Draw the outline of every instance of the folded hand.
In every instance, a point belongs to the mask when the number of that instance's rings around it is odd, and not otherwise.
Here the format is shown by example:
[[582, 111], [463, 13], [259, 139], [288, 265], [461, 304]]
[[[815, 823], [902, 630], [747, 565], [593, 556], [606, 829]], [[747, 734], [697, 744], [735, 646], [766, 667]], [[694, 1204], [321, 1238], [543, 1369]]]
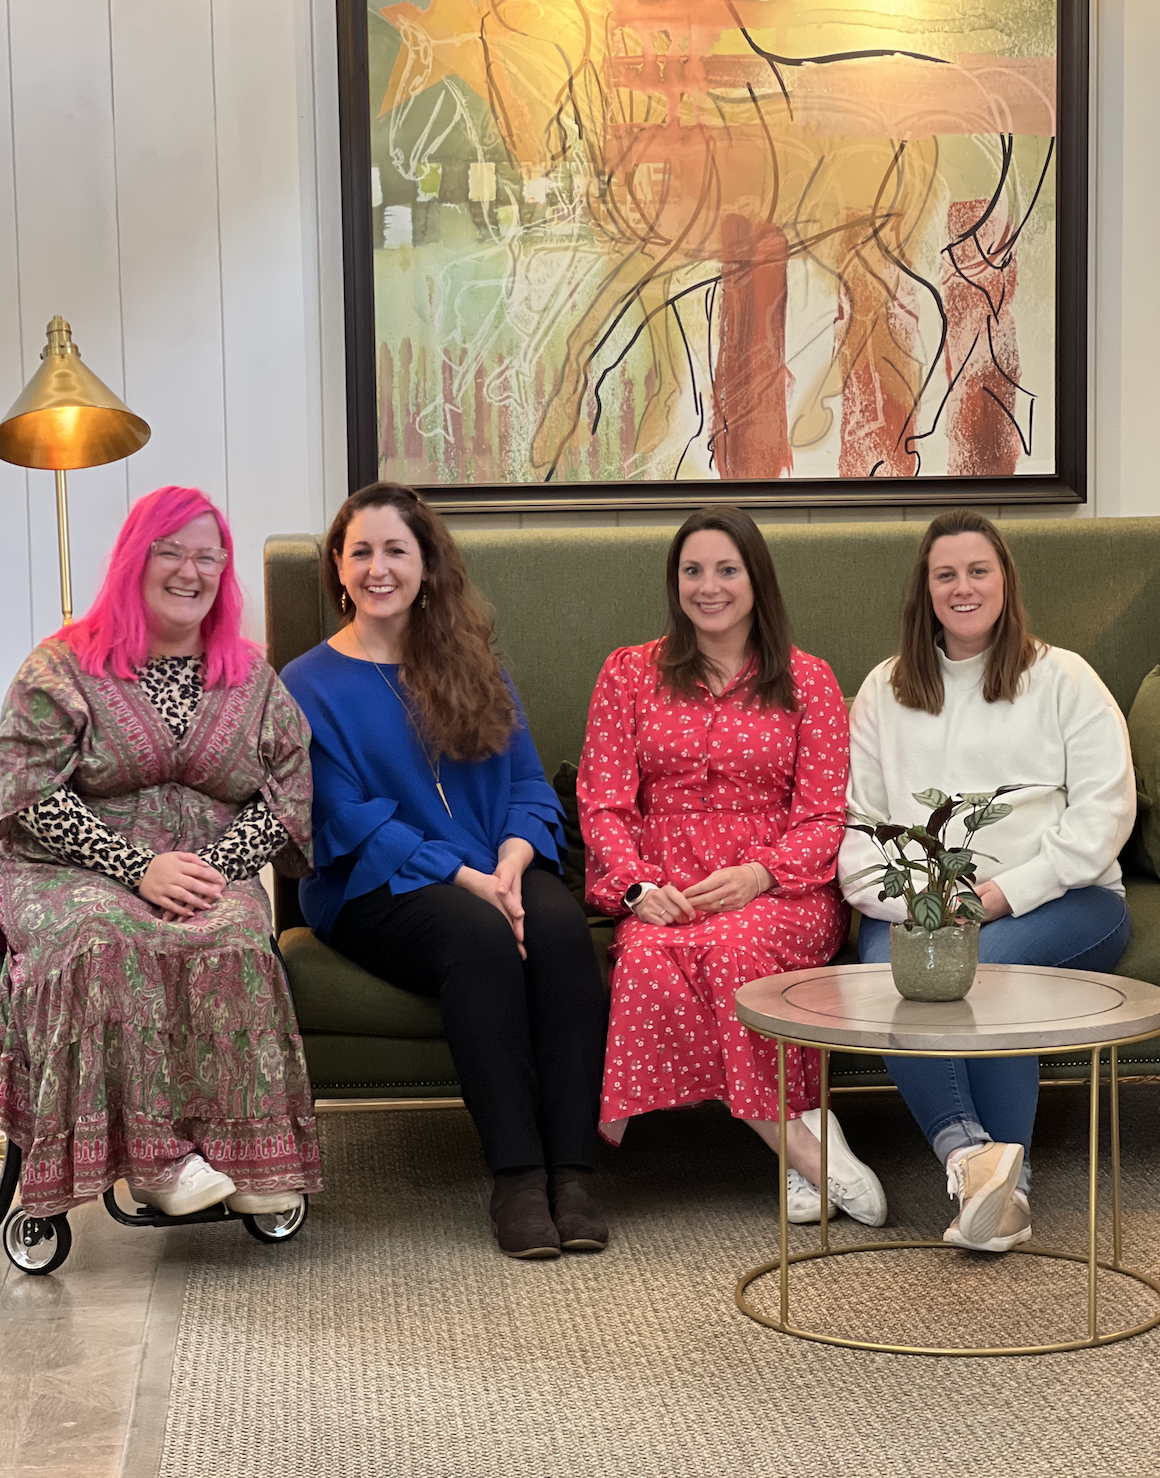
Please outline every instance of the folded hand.
[[150, 862], [137, 888], [140, 896], [163, 911], [164, 921], [184, 920], [213, 906], [225, 890], [228, 882], [219, 872], [195, 854], [183, 852], [157, 854]]
[[696, 911], [681, 891], [671, 884], [667, 884], [662, 887], [648, 890], [633, 908], [635, 915], [644, 922], [659, 926], [689, 922], [695, 919]]
[[521, 960], [527, 958], [523, 940], [524, 912], [522, 904], [522, 868], [513, 879], [510, 866], [506, 869], [501, 861], [495, 873], [485, 873], [466, 866], [460, 868], [454, 879], [454, 884], [465, 889], [495, 907], [509, 922], [515, 935]]
[[975, 891], [986, 912], [986, 923], [1011, 914], [1011, 907], [1006, 897], [997, 884], [992, 881], [985, 881], [978, 884]]
[[717, 870], [701, 881], [685, 889], [685, 898], [701, 912], [716, 913], [742, 908], [772, 884], [772, 878], [766, 869], [759, 864], [744, 864]]

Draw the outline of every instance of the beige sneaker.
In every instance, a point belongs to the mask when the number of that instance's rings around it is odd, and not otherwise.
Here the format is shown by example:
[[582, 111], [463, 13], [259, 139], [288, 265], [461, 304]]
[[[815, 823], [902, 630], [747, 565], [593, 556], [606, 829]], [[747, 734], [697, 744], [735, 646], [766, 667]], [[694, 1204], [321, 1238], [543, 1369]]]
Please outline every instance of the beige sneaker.
[[956, 1240], [961, 1245], [989, 1250], [989, 1243], [1000, 1235], [1000, 1224], [1011, 1203], [1023, 1162], [1024, 1152], [1022, 1145], [994, 1142], [972, 1149], [959, 1156], [948, 1166], [947, 1177], [948, 1195], [959, 1195], [960, 1213], [951, 1228], [958, 1227], [958, 1238], [944, 1234], [944, 1240]]
[[1029, 1241], [1032, 1234], [1029, 1204], [1022, 1192], [1016, 1191], [1001, 1218], [996, 1235], [985, 1242], [968, 1242], [961, 1233], [960, 1218], [956, 1217], [944, 1235], [943, 1241], [974, 1250], [993, 1252], [1005, 1252], [1015, 1246]]

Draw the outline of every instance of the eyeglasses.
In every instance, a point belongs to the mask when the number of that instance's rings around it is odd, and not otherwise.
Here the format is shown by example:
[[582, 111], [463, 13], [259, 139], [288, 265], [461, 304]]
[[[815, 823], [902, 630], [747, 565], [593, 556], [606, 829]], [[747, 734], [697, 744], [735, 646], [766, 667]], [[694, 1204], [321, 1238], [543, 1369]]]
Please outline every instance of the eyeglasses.
[[177, 569], [187, 561], [191, 557], [200, 573], [211, 575], [220, 572], [228, 562], [228, 553], [225, 549], [217, 547], [208, 547], [191, 550], [179, 542], [164, 539], [154, 540], [150, 547], [150, 554], [164, 564]]

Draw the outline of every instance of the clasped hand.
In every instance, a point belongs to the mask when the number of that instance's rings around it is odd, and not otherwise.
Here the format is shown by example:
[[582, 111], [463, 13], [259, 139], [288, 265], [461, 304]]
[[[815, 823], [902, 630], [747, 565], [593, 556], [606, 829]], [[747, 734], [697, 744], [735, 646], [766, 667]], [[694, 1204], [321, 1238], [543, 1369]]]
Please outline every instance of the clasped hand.
[[986, 912], [985, 922], [991, 922], [997, 919], [1012, 914], [1011, 906], [1005, 895], [996, 883], [988, 880], [980, 883], [976, 886], [975, 891]]
[[670, 884], [648, 891], [636, 905], [633, 911], [642, 921], [659, 926], [695, 921], [699, 913], [714, 914], [742, 908], [771, 886], [773, 881], [771, 874], [761, 864], [743, 864], [716, 870], [705, 878], [682, 891]]
[[522, 875], [535, 856], [534, 850], [528, 842], [517, 838], [508, 838], [499, 847], [497, 865], [493, 873], [489, 874], [466, 866], [460, 868], [454, 879], [454, 883], [494, 906], [506, 917], [513, 930], [521, 959], [527, 958], [524, 942], [524, 924], [525, 912], [522, 902]]
[[165, 922], [190, 919], [197, 912], [208, 909], [219, 900], [227, 885], [226, 878], [197, 855], [184, 852], [170, 852], [156, 855], [151, 860], [137, 888], [138, 894], [148, 902], [162, 910], [162, 917]]

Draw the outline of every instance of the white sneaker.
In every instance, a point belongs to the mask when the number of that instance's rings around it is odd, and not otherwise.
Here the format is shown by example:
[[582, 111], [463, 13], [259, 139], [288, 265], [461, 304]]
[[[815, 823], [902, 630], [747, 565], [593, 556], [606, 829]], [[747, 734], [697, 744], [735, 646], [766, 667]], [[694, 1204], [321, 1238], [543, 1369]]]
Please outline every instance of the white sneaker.
[[189, 1215], [222, 1201], [235, 1192], [234, 1182], [225, 1174], [214, 1170], [200, 1155], [191, 1154], [186, 1160], [175, 1180], [163, 1189], [146, 1188], [128, 1180], [128, 1189], [134, 1200], [141, 1204], [152, 1206], [170, 1216]]
[[[787, 1173], [787, 1220], [796, 1224], [820, 1223], [821, 1219], [821, 1190], [791, 1166]], [[833, 1216], [837, 1208], [831, 1199], [828, 1215]]]
[[261, 1193], [234, 1192], [226, 1197], [226, 1204], [230, 1210], [240, 1214], [271, 1214], [295, 1211], [301, 1206], [303, 1198], [302, 1193], [290, 1190]]
[[[869, 1166], [857, 1159], [850, 1149], [835, 1114], [831, 1111], [828, 1115], [828, 1145], [827, 1168], [830, 1196], [839, 1209], [861, 1223], [871, 1226], [881, 1226], [886, 1222], [887, 1202], [881, 1182]], [[801, 1115], [801, 1121], [820, 1143], [821, 1109], [811, 1109]]]

